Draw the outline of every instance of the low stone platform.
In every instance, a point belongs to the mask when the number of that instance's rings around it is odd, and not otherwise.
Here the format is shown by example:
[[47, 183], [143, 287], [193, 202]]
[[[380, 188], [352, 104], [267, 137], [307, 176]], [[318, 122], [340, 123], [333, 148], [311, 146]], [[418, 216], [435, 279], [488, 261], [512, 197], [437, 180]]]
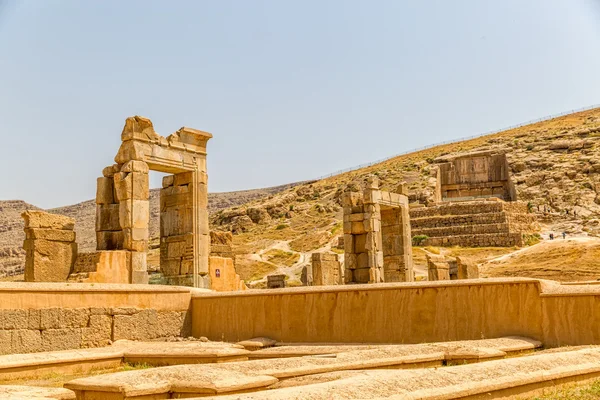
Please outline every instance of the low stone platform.
[[31, 400], [29, 399], [38, 400], [68, 400], [75, 399], [76, 397], [74, 392], [70, 390], [61, 388], [25, 386], [9, 385], [0, 385], [0, 398], [4, 400]]
[[435, 206], [410, 209], [412, 236], [428, 236], [421, 244], [429, 246], [500, 247], [523, 246], [523, 234], [531, 234], [539, 231], [539, 227], [533, 214], [528, 213], [527, 205], [522, 202], [506, 202], [497, 199], [444, 203], [439, 203]]
[[218, 342], [137, 342], [124, 340], [115, 342], [113, 346], [101, 348], [72, 350], [26, 354], [17, 354], [0, 356], [0, 380], [6, 380], [38, 377], [50, 373], [86, 373], [93, 370], [112, 369], [119, 367], [124, 361], [132, 364], [141, 363], [153, 366], [188, 364], [216, 363], [247, 360], [250, 352], [237, 345]]
[[568, 351], [499, 360], [475, 364], [432, 369], [399, 370], [342, 371], [289, 380], [283, 383], [292, 386], [272, 390], [232, 396], [203, 397], [204, 400], [299, 400], [303, 399], [320, 400], [328, 400], [333, 398], [356, 399], [403, 399], [412, 400], [489, 399], [505, 399], [520, 395], [535, 395], [545, 388], [568, 383], [588, 380], [600, 376], [600, 348], [591, 348], [575, 351]]
[[[539, 342], [524, 338], [512, 337], [488, 340], [408, 345], [338, 346], [291, 346], [279, 349], [284, 358], [272, 358], [222, 364], [177, 366], [160, 368], [153, 370], [129, 371], [77, 379], [67, 383], [65, 387], [75, 391], [83, 399], [135, 399], [142, 395], [169, 398], [193, 394], [219, 393], [236, 392], [267, 387], [281, 381], [298, 377], [340, 371], [393, 368], [394, 369], [436, 367], [449, 364], [461, 364], [503, 358], [508, 354], [502, 348], [512, 352], [530, 351], [540, 346]], [[253, 352], [272, 355], [277, 353], [278, 347]], [[289, 357], [290, 354], [312, 355], [297, 357]], [[222, 377], [230, 377], [228, 382]]]

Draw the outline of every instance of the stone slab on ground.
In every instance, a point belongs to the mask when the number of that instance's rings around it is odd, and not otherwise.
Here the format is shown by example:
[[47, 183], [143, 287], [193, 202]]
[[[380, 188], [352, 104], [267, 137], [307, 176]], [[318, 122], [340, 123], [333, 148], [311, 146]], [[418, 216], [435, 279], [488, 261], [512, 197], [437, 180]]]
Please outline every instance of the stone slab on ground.
[[68, 400], [75, 399], [75, 393], [70, 390], [61, 388], [45, 387], [24, 386], [12, 385], [0, 385], [0, 398], [6, 400], [25, 400], [29, 399], [40, 400], [46, 400], [50, 399], [57, 400]]
[[275, 347], [267, 348], [254, 351], [249, 354], [249, 358], [253, 359], [270, 358], [297, 357], [312, 355], [334, 354], [351, 351], [360, 350], [369, 350], [379, 348], [402, 348], [415, 349], [415, 351], [424, 346], [437, 346], [449, 349], [456, 347], [489, 348], [499, 350], [510, 354], [529, 351], [541, 347], [542, 343], [536, 340], [528, 338], [515, 336], [502, 338], [465, 341], [458, 341], [441, 343], [397, 345], [365, 344], [355, 344], [357, 345], [327, 343], [319, 344], [293, 343], [284, 344], [278, 342]]
[[[330, 372], [384, 368], [398, 368], [441, 367], [445, 361], [460, 363], [481, 361], [485, 359], [495, 359], [506, 356], [505, 352], [494, 347], [500, 347], [530, 349], [539, 346], [539, 342], [518, 338], [503, 338], [492, 340], [454, 342], [412, 345], [368, 346], [359, 350], [354, 349], [341, 352], [300, 357], [274, 358], [206, 365], [194, 365], [159, 368], [143, 373], [145, 371], [129, 371], [77, 379], [64, 386], [80, 393], [89, 392], [99, 396], [102, 393], [123, 393], [123, 399], [140, 394], [160, 394], [167, 390], [182, 393], [181, 381], [187, 382], [186, 393], [207, 393], [207, 382], [213, 382], [215, 377], [228, 378], [230, 383], [239, 380], [245, 384], [259, 386], [258, 382], [265, 382], [265, 376], [274, 380], [269, 385], [285, 379]], [[233, 383], [230, 390], [228, 386], [223, 386], [222, 392], [241, 389]], [[477, 347], [477, 342], [482, 342], [483, 346]], [[215, 383], [215, 390], [219, 386]], [[253, 377], [259, 380], [252, 381]]]
[[126, 340], [121, 340], [108, 347], [23, 354], [0, 355], [0, 378], [4, 380], [40, 376], [50, 372], [59, 373], [71, 372], [74, 368], [81, 373], [95, 369], [101, 369], [116, 368], [124, 362], [137, 363], [144, 363], [150, 365], [166, 365], [200, 363], [214, 363], [232, 361], [243, 361], [248, 359], [247, 354], [251, 353], [237, 345], [227, 343], [190, 341], [182, 342], [138, 342]]
[[542, 388], [600, 376], [600, 348], [591, 348], [582, 350], [527, 356], [474, 364], [432, 369], [351, 371], [337, 372], [303, 378], [303, 385], [233, 396], [203, 397], [203, 400], [294, 400], [309, 399], [313, 400], [344, 399], [366, 399], [422, 400], [429, 399], [444, 400], [464, 398], [481, 398], [476, 396], [485, 395], [485, 399], [506, 398], [512, 396], [537, 393]]
[[231, 393], [262, 389], [277, 382], [276, 378], [264, 375], [250, 375], [238, 372], [230, 371], [226, 373], [209, 367], [195, 368], [195, 366], [180, 365], [143, 370], [128, 371], [85, 378], [76, 379], [65, 384], [64, 387], [74, 391], [80, 397], [91, 395], [101, 396], [101, 393], [118, 393], [122, 399], [134, 398], [136, 396], [144, 396], [168, 394], [174, 397], [184, 393], [187, 398], [190, 394], [199, 395]]

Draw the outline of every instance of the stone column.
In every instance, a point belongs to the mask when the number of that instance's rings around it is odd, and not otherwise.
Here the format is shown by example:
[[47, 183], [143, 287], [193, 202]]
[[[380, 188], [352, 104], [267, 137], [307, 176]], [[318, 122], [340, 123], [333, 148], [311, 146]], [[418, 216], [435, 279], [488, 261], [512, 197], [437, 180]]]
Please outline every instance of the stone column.
[[363, 222], [366, 233], [366, 238], [365, 247], [367, 251], [369, 272], [369, 283], [379, 283], [384, 281], [383, 267], [384, 263], [381, 227], [381, 212], [379, 203], [381, 198], [381, 193], [379, 189], [379, 180], [376, 178], [368, 178], [363, 198], [364, 206], [364, 217]]
[[114, 177], [115, 173], [120, 171], [120, 166], [116, 164], [108, 167], [103, 170], [103, 177], [97, 178], [96, 207], [96, 223], [95, 227], [96, 231], [97, 246], [97, 250], [119, 250], [123, 248], [123, 232], [119, 222], [119, 202], [116, 197], [114, 182]]
[[206, 172], [206, 158], [198, 160], [197, 165], [198, 169], [193, 173], [193, 215], [195, 223], [194, 226], [194, 263], [193, 267], [194, 287], [201, 287], [210, 288], [209, 261], [210, 246], [208, 206], [208, 193], [207, 184], [208, 176]]
[[119, 203], [119, 222], [123, 232], [123, 249], [128, 250], [130, 258], [129, 262], [131, 269], [131, 283], [147, 283], [148, 279], [146, 259], [148, 249], [149, 231], [149, 167], [144, 161], [132, 160], [123, 165], [120, 172], [114, 175], [114, 181], [116, 196]]
[[313, 278], [312, 282], [314, 286], [329, 285], [333, 285], [344, 284], [341, 280], [341, 267], [338, 259], [338, 255], [334, 253], [312, 253], [312, 272]]

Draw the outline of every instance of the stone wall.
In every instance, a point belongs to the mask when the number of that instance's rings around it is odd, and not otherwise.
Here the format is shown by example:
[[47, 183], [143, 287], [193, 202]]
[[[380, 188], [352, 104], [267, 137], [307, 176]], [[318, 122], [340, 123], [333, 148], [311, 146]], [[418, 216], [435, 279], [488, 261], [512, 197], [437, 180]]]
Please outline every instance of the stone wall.
[[75, 221], [71, 218], [60, 215], [51, 214], [41, 211], [28, 210], [22, 214], [25, 224], [24, 230], [26, 238], [23, 245], [26, 254], [25, 269], [25, 282], [62, 282], [66, 281], [73, 268], [77, 254], [76, 234], [73, 230]]
[[24, 353], [104, 346], [118, 339], [147, 340], [176, 336], [189, 336], [191, 324], [190, 303], [190, 289], [152, 285], [134, 285], [43, 283], [10, 283], [0, 283], [0, 354]]
[[193, 333], [196, 337], [205, 336], [212, 340], [238, 341], [249, 337], [266, 336], [282, 342], [315, 343], [418, 343], [488, 338], [517, 335], [539, 339], [543, 337], [539, 282], [532, 279], [487, 279], [435, 282], [391, 283], [368, 285], [319, 286], [283, 289], [276, 291], [252, 290], [236, 293], [200, 294], [192, 299]]
[[500, 247], [523, 246], [523, 234], [532, 234], [540, 230], [534, 214], [528, 213], [527, 204], [520, 202], [507, 202], [489, 199], [476, 201], [448, 203], [439, 203], [429, 207], [411, 208], [410, 213], [413, 236], [424, 236], [428, 237], [421, 244], [431, 246]]
[[117, 308], [58, 308], [36, 309], [14, 309], [0, 310], [0, 354], [26, 353], [106, 346], [119, 339], [146, 340], [170, 337], [189, 336], [191, 332], [191, 320], [187, 311], [164, 311], [123, 307]]
[[238, 341], [249, 337], [266, 336], [282, 342], [317, 343], [419, 343], [496, 338], [506, 336], [526, 336], [541, 341], [545, 347], [588, 345], [600, 345], [600, 335], [596, 328], [600, 323], [600, 284], [562, 285], [556, 282], [522, 278], [502, 279], [501, 278], [447, 281], [291, 288], [275, 292], [256, 290], [236, 293], [200, 294], [193, 296], [193, 333], [196, 337], [205, 336], [212, 340]]

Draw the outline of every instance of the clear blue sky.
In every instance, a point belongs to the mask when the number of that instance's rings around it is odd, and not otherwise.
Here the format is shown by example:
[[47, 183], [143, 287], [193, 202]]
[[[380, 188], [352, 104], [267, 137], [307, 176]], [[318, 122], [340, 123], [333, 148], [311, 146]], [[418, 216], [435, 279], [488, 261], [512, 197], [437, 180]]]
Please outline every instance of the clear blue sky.
[[600, 103], [600, 0], [353, 1], [349, 0], [195, 1], [0, 1], [0, 199], [21, 199], [42, 207], [60, 206], [94, 198], [96, 177], [114, 160], [125, 118], [137, 114], [151, 118], [158, 133], [166, 136], [183, 125], [211, 132], [214, 136], [208, 147], [210, 191], [225, 191], [262, 187], [308, 179], [432, 143], [477, 134], [554, 113]]

